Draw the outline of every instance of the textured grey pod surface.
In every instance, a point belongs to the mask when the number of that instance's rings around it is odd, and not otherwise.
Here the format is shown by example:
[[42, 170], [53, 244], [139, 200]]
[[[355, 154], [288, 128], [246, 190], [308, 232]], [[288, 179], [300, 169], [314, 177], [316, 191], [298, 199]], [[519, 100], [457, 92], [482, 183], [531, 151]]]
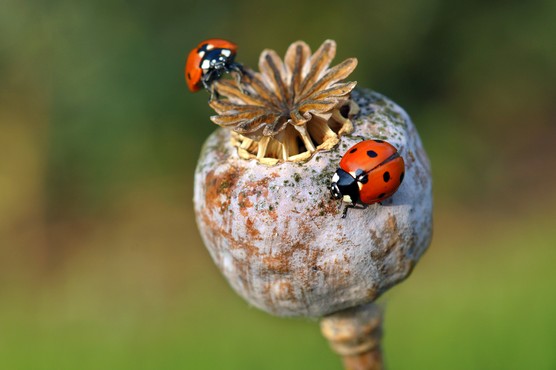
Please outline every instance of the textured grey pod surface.
[[[320, 316], [373, 301], [382, 293], [408, 276], [430, 242], [432, 233], [432, 190], [430, 166], [416, 129], [404, 110], [387, 98], [369, 90], [353, 91], [352, 99], [360, 106], [360, 113], [353, 118], [354, 133], [342, 137], [338, 146], [329, 151], [318, 152], [306, 163], [287, 162], [271, 166], [239, 158], [235, 147], [230, 144], [230, 131], [218, 128], [207, 140], [202, 150], [195, 174], [194, 201], [197, 222], [203, 240], [213, 259], [234, 289], [251, 304], [270, 313], [281, 316]], [[342, 204], [330, 198], [330, 180], [346, 150], [363, 139], [384, 139], [396, 147], [405, 160], [406, 170], [404, 181], [397, 192], [381, 205], [373, 204], [364, 209], [351, 209], [345, 219], [341, 218]]]

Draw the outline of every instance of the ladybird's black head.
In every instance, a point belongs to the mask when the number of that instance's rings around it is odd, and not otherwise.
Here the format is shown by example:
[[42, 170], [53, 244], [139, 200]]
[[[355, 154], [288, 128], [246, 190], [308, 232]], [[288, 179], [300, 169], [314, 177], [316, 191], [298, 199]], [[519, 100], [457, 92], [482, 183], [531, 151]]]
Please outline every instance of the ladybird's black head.
[[201, 82], [208, 90], [211, 84], [222, 77], [226, 73], [233, 72], [231, 71], [237, 72], [241, 75], [243, 69], [240, 64], [235, 62], [235, 54], [230, 49], [215, 48], [203, 50], [203, 57], [201, 61], [200, 67], [203, 71]]
[[204, 56], [201, 62], [201, 67], [205, 73], [211, 70], [225, 70], [229, 64], [233, 62], [234, 56], [229, 50], [225, 49], [212, 49], [205, 52]]
[[349, 202], [356, 203], [359, 199], [359, 187], [355, 178], [347, 172], [340, 168], [338, 168], [332, 179], [332, 182], [330, 187], [331, 191], [331, 195], [333, 199], [341, 199], [345, 197], [349, 198]]
[[341, 195], [340, 190], [337, 183], [336, 182], [332, 182], [330, 186], [331, 194], [332, 198], [337, 200], [342, 198], [342, 193]]

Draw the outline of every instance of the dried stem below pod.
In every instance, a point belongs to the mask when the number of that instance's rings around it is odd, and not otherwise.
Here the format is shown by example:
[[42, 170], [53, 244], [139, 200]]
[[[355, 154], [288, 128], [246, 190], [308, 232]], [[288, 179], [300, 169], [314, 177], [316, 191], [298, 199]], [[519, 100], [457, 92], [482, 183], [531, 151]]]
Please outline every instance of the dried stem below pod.
[[384, 369], [380, 344], [382, 333], [382, 322], [383, 318], [382, 309], [375, 304], [371, 303], [369, 304], [349, 309], [324, 317], [321, 321], [321, 330], [323, 334], [328, 340], [333, 350], [342, 357], [345, 369], [348, 370], [380, 370]]

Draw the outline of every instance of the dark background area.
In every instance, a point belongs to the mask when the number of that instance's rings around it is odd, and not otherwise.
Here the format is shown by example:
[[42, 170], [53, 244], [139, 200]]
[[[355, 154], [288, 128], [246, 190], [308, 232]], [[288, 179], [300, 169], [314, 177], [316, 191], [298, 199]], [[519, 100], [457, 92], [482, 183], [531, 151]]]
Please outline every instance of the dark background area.
[[214, 0], [210, 2], [164, 1], [3, 1], [0, 8], [0, 369], [340, 369], [340, 361], [329, 351], [315, 321], [275, 318], [250, 307], [232, 292], [208, 257], [197, 232], [192, 209], [192, 176], [203, 140], [214, 130], [205, 92], [190, 95], [182, 76], [187, 52], [205, 38], [224, 37], [239, 44], [238, 61], [256, 68], [259, 52], [268, 47], [283, 55], [290, 42], [303, 39], [315, 50], [328, 37], [338, 43], [336, 63], [354, 55], [360, 62], [351, 78], [394, 99], [408, 111], [417, 126], [432, 163], [435, 201], [435, 233], [433, 243], [410, 278], [380, 299], [386, 307], [385, 356], [390, 369], [556, 369], [556, 310], [554, 262], [556, 255], [556, 1], [469, 1], [462, 3], [439, 1], [281, 1], [272, 3]]

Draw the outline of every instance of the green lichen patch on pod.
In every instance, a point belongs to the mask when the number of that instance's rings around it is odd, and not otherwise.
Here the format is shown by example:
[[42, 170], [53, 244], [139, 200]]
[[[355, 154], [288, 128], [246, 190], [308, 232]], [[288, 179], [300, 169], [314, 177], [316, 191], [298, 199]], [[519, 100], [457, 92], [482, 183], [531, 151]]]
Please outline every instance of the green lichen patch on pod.
[[[232, 142], [231, 131], [220, 128], [208, 138], [200, 157], [195, 176], [194, 204], [200, 233], [213, 259], [233, 288], [251, 304], [275, 315], [318, 317], [373, 301], [384, 291], [406, 278], [431, 241], [432, 228], [432, 198], [430, 166], [416, 129], [403, 109], [383, 96], [368, 90], [354, 90], [351, 97], [361, 110], [353, 119], [353, 132], [340, 138], [338, 144], [329, 150], [318, 151], [306, 162], [283, 162], [270, 166], [240, 157]], [[356, 143], [368, 139], [383, 139], [395, 146], [407, 164], [404, 181], [396, 193], [381, 204], [373, 204], [364, 209], [352, 209], [345, 219], [341, 218], [342, 204], [330, 196], [330, 181], [345, 151]]]

